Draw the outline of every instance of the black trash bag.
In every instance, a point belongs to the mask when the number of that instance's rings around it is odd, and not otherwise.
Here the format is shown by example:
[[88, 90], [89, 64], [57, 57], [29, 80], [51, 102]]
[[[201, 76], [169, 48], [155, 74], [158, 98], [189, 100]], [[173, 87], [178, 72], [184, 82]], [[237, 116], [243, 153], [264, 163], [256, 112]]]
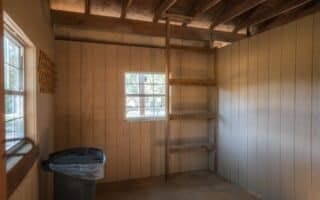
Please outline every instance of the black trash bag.
[[85, 180], [96, 180], [104, 178], [104, 166], [106, 159], [106, 157], [102, 150], [94, 148], [74, 148], [54, 153], [50, 155], [48, 160], [43, 162], [43, 168], [46, 170], [66, 175], [68, 176]]

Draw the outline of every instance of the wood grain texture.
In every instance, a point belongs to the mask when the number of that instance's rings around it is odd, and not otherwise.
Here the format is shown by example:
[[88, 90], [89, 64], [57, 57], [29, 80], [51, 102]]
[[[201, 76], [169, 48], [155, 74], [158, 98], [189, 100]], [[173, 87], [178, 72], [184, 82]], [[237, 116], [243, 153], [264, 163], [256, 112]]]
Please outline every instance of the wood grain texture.
[[37, 162], [35, 162], [33, 166], [30, 170], [27, 175], [20, 184], [15, 191], [9, 198], [9, 200], [22, 200], [20, 199], [27, 200], [35, 200], [40, 198], [38, 198], [39, 190], [38, 180], [39, 176], [38, 174], [39, 168], [39, 163]]
[[[319, 13], [318, 13], [248, 39], [248, 47], [245, 40], [240, 42], [240, 54], [238, 54], [239, 44], [237, 43], [217, 51], [217, 56], [219, 103], [219, 124], [218, 135], [219, 167], [218, 172], [223, 176], [233, 182], [238, 183], [252, 193], [263, 199], [319, 199], [319, 193], [317, 188], [320, 171], [319, 164], [320, 160], [319, 153], [319, 83]], [[243, 138], [247, 132], [247, 141]], [[237, 128], [240, 119], [240, 129]], [[246, 144], [248, 148], [242, 148]]]
[[[129, 121], [125, 119], [125, 109], [124, 72], [165, 72], [165, 51], [161, 49], [79, 42], [56, 41], [57, 69], [56, 117], [56, 133], [55, 142], [56, 150], [78, 146], [90, 146], [103, 149], [107, 153], [106, 177], [103, 181], [108, 182], [164, 175], [164, 147], [165, 121]], [[199, 51], [186, 51], [179, 49], [174, 51], [171, 57], [174, 66], [173, 76], [202, 79], [209, 79], [208, 72], [209, 68], [213, 66], [208, 53]], [[185, 123], [178, 120], [172, 124], [173, 142], [197, 142], [204, 143], [208, 142], [209, 121], [189, 120]], [[205, 87], [201, 89], [197, 87], [176, 87], [178, 96], [173, 96], [174, 109], [188, 109], [192, 111], [204, 111], [208, 104], [208, 91]], [[172, 172], [178, 172], [205, 169], [209, 169], [208, 152], [177, 153], [171, 157]]]
[[313, 29], [313, 66], [312, 73], [313, 77], [312, 99], [312, 143], [312, 160], [313, 160], [311, 168], [312, 169], [311, 173], [312, 173], [311, 179], [312, 187], [312, 192], [311, 199], [316, 199], [320, 198], [320, 193], [317, 187], [320, 183], [320, 169], [319, 171], [320, 165], [320, 150], [319, 146], [320, 146], [319, 122], [320, 118], [320, 81], [320, 52], [320, 40], [319, 36], [320, 32], [320, 12], [314, 16]]
[[175, 79], [169, 79], [169, 84], [172, 85], [186, 85], [203, 86], [214, 86], [215, 84], [216, 83], [212, 80], [207, 79], [209, 80], [194, 79], [189, 79], [177, 78]]

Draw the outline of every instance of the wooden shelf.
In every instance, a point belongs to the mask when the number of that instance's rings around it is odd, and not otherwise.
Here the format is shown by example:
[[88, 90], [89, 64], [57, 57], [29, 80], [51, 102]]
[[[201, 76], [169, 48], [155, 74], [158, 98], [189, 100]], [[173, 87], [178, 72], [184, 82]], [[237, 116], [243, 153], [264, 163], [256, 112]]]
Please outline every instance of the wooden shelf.
[[179, 113], [173, 113], [169, 114], [169, 119], [172, 120], [208, 120], [216, 118], [214, 113], [202, 112], [181, 112]]
[[169, 79], [169, 84], [172, 85], [178, 85], [195, 86], [215, 86], [215, 81], [213, 80], [207, 79], [193, 79], [177, 78], [173, 78]]
[[213, 144], [183, 144], [181, 145], [171, 145], [169, 148], [170, 153], [185, 152], [202, 151], [214, 151], [215, 149]]

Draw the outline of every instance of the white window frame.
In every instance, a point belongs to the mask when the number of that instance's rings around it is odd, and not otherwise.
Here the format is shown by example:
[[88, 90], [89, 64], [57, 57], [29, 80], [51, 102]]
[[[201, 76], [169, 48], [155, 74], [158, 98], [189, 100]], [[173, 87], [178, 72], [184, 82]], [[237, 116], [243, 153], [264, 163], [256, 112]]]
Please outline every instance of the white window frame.
[[[18, 138], [13, 138], [11, 139], [16, 139], [10, 147], [4, 150], [9, 151], [19, 145], [22, 140], [22, 139], [26, 137], [26, 100], [25, 79], [25, 51], [25, 47], [21, 41], [18, 37], [15, 37], [15, 34], [11, 33], [11, 31], [5, 28], [4, 33], [4, 38], [6, 38], [16, 45], [19, 46], [20, 51], [19, 52], [19, 59], [20, 59], [19, 63], [21, 66], [20, 76], [22, 80], [19, 80], [19, 89], [17, 90], [4, 89], [5, 95], [13, 95], [20, 96], [22, 97], [23, 111], [22, 116], [16, 117], [9, 120], [8, 121], [5, 117], [5, 127], [7, 122], [19, 119], [23, 119], [23, 130], [24, 128], [23, 136]], [[4, 65], [10, 65], [9, 63], [5, 63], [5, 58], [4, 60]], [[5, 137], [7, 140], [7, 133], [5, 129]], [[8, 74], [4, 74], [5, 77]], [[4, 52], [5, 54], [5, 50], [4, 48]], [[16, 66], [11, 66], [14, 67]]]
[[[124, 97], [125, 95], [124, 101], [124, 105], [125, 109], [124, 116], [126, 120], [131, 121], [151, 121], [162, 120], [166, 120], [167, 115], [166, 110], [166, 97], [167, 93], [165, 90], [164, 94], [140, 94], [142, 93], [136, 94], [127, 94], [126, 91], [127, 84], [126, 81], [126, 74], [139, 74], [139, 81], [140, 91], [144, 91], [144, 84], [140, 84], [143, 83], [143, 75], [150, 74], [155, 75], [159, 74], [164, 76], [164, 85], [166, 91], [166, 74], [161, 72], [139, 72], [131, 71], [129, 72], [125, 72], [124, 75]], [[144, 116], [144, 112], [145, 104], [144, 98], [140, 97], [163, 97], [165, 100], [164, 111], [164, 115], [162, 116]], [[139, 97], [140, 99], [140, 110], [140, 115], [136, 117], [128, 117], [127, 114], [127, 107], [126, 103], [127, 97]], [[143, 114], [141, 114], [142, 111]]]

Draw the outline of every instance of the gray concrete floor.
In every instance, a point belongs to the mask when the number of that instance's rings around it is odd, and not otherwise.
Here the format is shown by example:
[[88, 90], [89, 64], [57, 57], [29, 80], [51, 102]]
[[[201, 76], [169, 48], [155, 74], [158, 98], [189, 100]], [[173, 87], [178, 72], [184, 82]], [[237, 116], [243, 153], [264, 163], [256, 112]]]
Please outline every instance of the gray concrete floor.
[[163, 178], [150, 178], [138, 180], [115, 183], [102, 184], [98, 184], [97, 189], [97, 200], [254, 200], [256, 199], [238, 186], [227, 182], [226, 181], [207, 171], [198, 171], [196, 172], [190, 172], [171, 176], [167, 183], [164, 182]]

